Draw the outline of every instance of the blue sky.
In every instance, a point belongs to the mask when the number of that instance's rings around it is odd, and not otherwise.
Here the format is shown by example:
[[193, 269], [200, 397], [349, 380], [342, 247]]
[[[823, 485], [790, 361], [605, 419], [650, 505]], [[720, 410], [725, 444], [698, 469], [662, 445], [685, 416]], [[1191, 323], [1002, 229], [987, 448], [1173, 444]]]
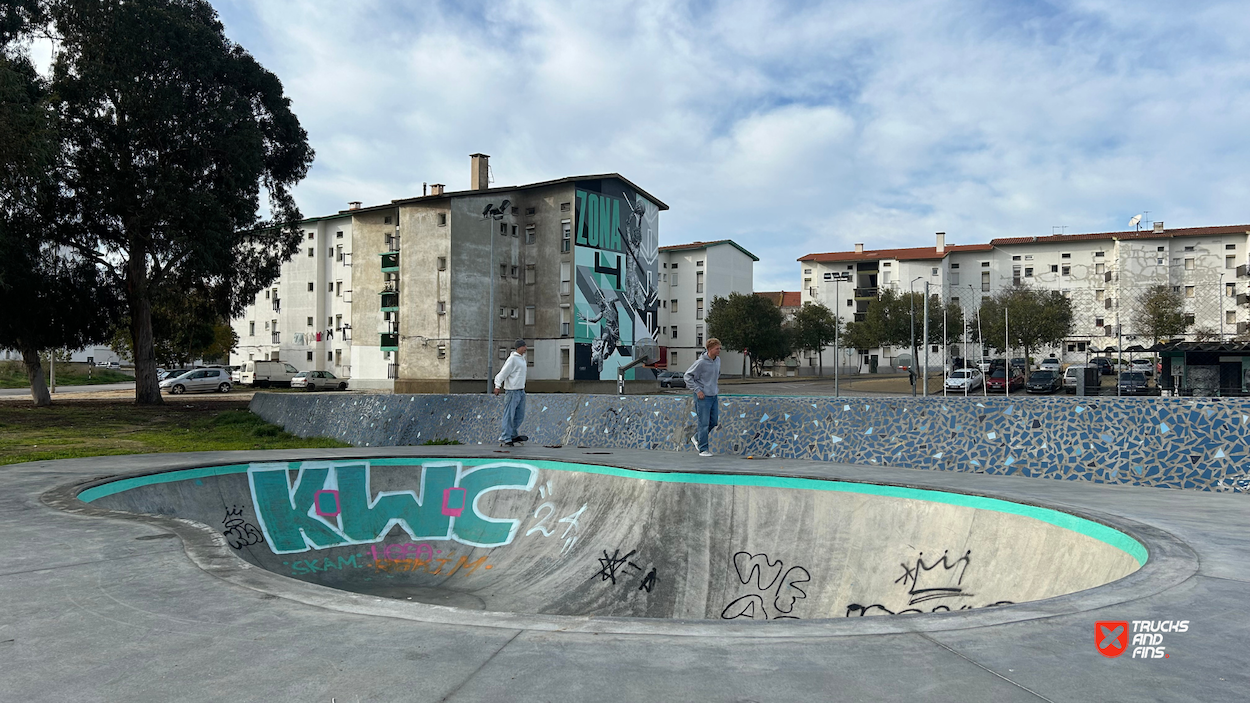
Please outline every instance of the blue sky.
[[1250, 23], [1244, 2], [951, 2], [835, 3], [729, 2], [436, 2], [281, 0], [214, 0], [229, 34], [281, 78], [318, 155], [309, 176], [295, 191], [305, 215], [329, 214], [354, 199], [373, 204], [420, 193], [422, 181], [468, 188], [470, 152], [490, 153], [497, 186], [591, 173], [618, 171], [671, 205], [660, 221], [662, 244], [731, 237], [758, 255], [756, 289], [798, 289], [798, 256], [866, 244], [870, 248], [932, 245], [934, 231], [946, 231], [948, 243], [974, 243], [1001, 236], [1118, 230], [1141, 211], [1171, 227], [1250, 223], [1250, 52], [1243, 50]]

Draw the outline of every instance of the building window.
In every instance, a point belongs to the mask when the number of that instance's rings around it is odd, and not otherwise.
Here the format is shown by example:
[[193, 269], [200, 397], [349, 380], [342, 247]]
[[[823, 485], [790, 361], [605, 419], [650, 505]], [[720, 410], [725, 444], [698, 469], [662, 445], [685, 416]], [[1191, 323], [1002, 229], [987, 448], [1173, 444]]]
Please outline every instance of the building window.
[[[880, 265], [884, 268], [888, 268], [892, 266], [892, 262], [884, 262]], [[848, 270], [850, 270], [854, 267], [851, 266], [847, 266]], [[953, 266], [957, 268], [959, 264], [954, 264]]]
[[519, 236], [518, 233], [518, 226], [514, 224], [514, 225], [511, 226], [511, 234], [513, 238], [517, 238]]
[[568, 220], [562, 221], [562, 239], [561, 252], [571, 252], [571, 224]]
[[342, 330], [342, 315], [335, 315], [335, 319], [334, 330]]
[[938, 267], [933, 267], [931, 270], [931, 276], [937, 276], [939, 271]]
[[1103, 251], [1097, 251], [1093, 254], [1095, 258], [1100, 258], [1104, 257], [1105, 252]]
[[527, 264], [525, 270], [525, 283], [528, 285], [532, 285], [536, 283], [536, 266], [533, 264]]
[[827, 272], [823, 274], [823, 279], [826, 281], [831, 281], [833, 277], [831, 272]]
[[313, 361], [313, 352], [311, 351], [307, 351], [306, 354], [306, 361], [310, 361], [309, 362]]
[[341, 262], [343, 261], [343, 252], [342, 245], [336, 245], [335, 250], [335, 257], [336, 261]]
[[1024, 258], [1024, 260], [1029, 261], [1033, 260], [1033, 255], [1025, 255]]
[[1193, 252], [1194, 250], [1194, 246], [1185, 246], [1184, 249], [1185, 252]]
[[315, 252], [314, 248], [310, 247], [307, 251], [308, 251], [308, 257], [312, 258], [313, 257], [315, 256]]
[[990, 262], [988, 261], [982, 261], [981, 263], [981, 267], [984, 268], [989, 268], [990, 266]]
[[563, 212], [567, 212], [571, 210], [571, 202], [565, 202], [560, 204], [560, 210]]
[[1070, 259], [1072, 254], [1068, 253], [1061, 253], [1061, 259]]
[[1228, 297], [1235, 297], [1235, 284], [1229, 283], [1225, 285], [1225, 295]]
[[343, 239], [344, 237], [344, 232], [342, 231], [337, 231], [335, 237], [337, 239]]
[[509, 268], [509, 273], [512, 278], [519, 278], [519, 266], [514, 265]]
[[1021, 266], [1015, 264], [1012, 268], [1012, 277], [1014, 282], [1019, 283], [1021, 276]]
[[1235, 257], [1231, 255], [1225, 257], [1226, 269], [1232, 269], [1236, 268]]
[[678, 312], [678, 299], [671, 299], [669, 302], [669, 308], [670, 312], [674, 313]]
[[518, 309], [514, 307], [509, 308], [509, 315], [510, 319], [517, 319], [518, 315]]
[[525, 310], [524, 325], [535, 325], [535, 306], [526, 306]]
[[669, 357], [670, 367], [679, 367], [680, 365], [678, 359], [678, 352], [674, 350], [669, 352]]
[[270, 299], [270, 292], [271, 291], [267, 290], [265, 292], [265, 299]]
[[532, 207], [528, 207], [530, 208], [526, 208], [525, 213], [527, 216], [531, 216], [535, 215], [536, 210]]
[[1067, 265], [1061, 267], [1061, 274], [1064, 276], [1069, 276], [1070, 274], [1071, 267]]
[[1101, 263], [1097, 263], [1095, 266], [1095, 274], [1105, 274], [1105, 264]]
[[502, 306], [500, 307], [499, 308], [499, 317], [502, 318], [506, 318], [507, 316], [507, 308]]
[[1191, 298], [1195, 297], [1195, 286], [1184, 286], [1184, 293], [1186, 298]]
[[1096, 317], [1095, 320], [1095, 326], [1102, 327], [1103, 327], [1105, 322], [1103, 317]]
[[1185, 313], [1185, 325], [1193, 325], [1195, 321], [1194, 313]]
[[500, 232], [500, 236], [507, 236], [508, 232], [508, 224], [501, 222], [499, 228]]
[[[949, 273], [950, 284], [955, 286], [959, 285], [960, 279], [960, 274], [957, 270]], [[889, 280], [884, 276], [887, 274], [883, 274], [882, 283], [889, 283]]]
[[313, 327], [314, 325], [314, 318], [310, 316], [308, 317], [307, 318], [307, 327]]
[[1025, 272], [1024, 274], [1026, 278], [1031, 277], [1033, 277], [1033, 267], [1027, 267], [1025, 268]]
[[497, 351], [498, 351], [498, 360], [506, 360], [509, 354], [509, 350], [505, 347], [499, 347]]
[[1103, 302], [1105, 294], [1105, 290], [1095, 290], [1095, 298], [1096, 302]]
[[700, 267], [704, 266], [704, 261], [702, 260], [697, 260], [696, 263], [696, 267]]
[[255, 336], [255, 322], [250, 320], [249, 325], [249, 336]]
[[1021, 260], [1021, 256], [1019, 255], [1015, 255], [1013, 256], [1012, 257], [1012, 261], [1019, 261]]
[[678, 327], [676, 326], [672, 326], [671, 331], [671, 338], [675, 340], [678, 338]]
[[327, 254], [328, 258], [333, 259], [335, 253], [333, 248], [328, 248], [327, 250]]
[[1059, 268], [1058, 265], [1050, 265], [1050, 272], [1054, 273], [1058, 272]]
[[500, 278], [505, 279], [507, 278], [508, 269], [508, 265], [500, 263], [499, 268], [499, 272]]
[[565, 295], [569, 295], [571, 291], [571, 263], [567, 262], [561, 262], [561, 275], [560, 294]]
[[436, 304], [436, 311], [438, 315], [446, 315], [446, 301], [440, 300]]
[[1225, 312], [1225, 320], [1226, 324], [1232, 325], [1236, 323], [1236, 312], [1231, 310]]
[[533, 367], [535, 363], [534, 360], [534, 348], [527, 348], [526, 357], [526, 362], [528, 367]]
[[570, 335], [569, 309], [561, 309], [561, 336], [566, 337]]
[[308, 282], [307, 285], [307, 289], [310, 293], [314, 291], [314, 283], [312, 282]]
[[984, 293], [990, 291], [990, 272], [982, 272], [981, 279], [981, 288]]
[[447, 222], [447, 213], [438, 213], [437, 218], [437, 226], [446, 226]]
[[445, 271], [447, 267], [447, 258], [442, 256], [437, 257], [437, 271]]
[[[678, 263], [674, 261], [671, 265], [671, 269], [675, 270], [678, 269]], [[812, 270], [808, 269], [804, 272], [810, 274]]]
[[[812, 274], [812, 269], [808, 268], [809, 269], [804, 269], [803, 274], [808, 275]], [[676, 265], [674, 265], [674, 268], [676, 268]]]
[[446, 344], [439, 344], [437, 347], [437, 358], [441, 359], [445, 359], [447, 354], [447, 348]]
[[696, 301], [696, 319], [703, 319], [704, 316], [703, 299], [699, 297]]
[[528, 245], [532, 245], [536, 243], [536, 227], [533, 225], [527, 225], [525, 233], [525, 243]]
[[327, 361], [333, 361], [333, 351], [329, 350], [327, 350]]
[[1225, 250], [1235, 250], [1236, 248], [1236, 244], [1226, 244], [1225, 246]]
[[341, 297], [342, 293], [342, 281], [340, 280], [335, 282], [335, 291], [336, 297]]
[[703, 272], [696, 272], [696, 293], [703, 293]]
[[314, 233], [312, 232], [308, 232], [307, 235], [307, 239], [309, 240], [313, 240], [314, 238]]
[[1184, 261], [1184, 266], [1185, 270], [1194, 270], [1194, 264], [1195, 260], [1192, 258], [1186, 258]]
[[702, 326], [696, 326], [696, 346], [702, 346], [704, 343], [704, 334]]

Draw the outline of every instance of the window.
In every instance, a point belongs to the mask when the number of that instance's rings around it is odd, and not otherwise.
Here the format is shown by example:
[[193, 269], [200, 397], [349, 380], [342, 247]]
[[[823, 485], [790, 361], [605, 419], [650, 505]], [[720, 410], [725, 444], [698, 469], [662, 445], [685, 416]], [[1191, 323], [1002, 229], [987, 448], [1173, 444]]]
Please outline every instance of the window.
[[1033, 273], [1034, 269], [1033, 267], [1027, 267], [1025, 268], [1025, 272], [1024, 274], [1026, 278], [1031, 277], [1033, 277]]
[[1059, 268], [1058, 265], [1050, 265], [1050, 272], [1054, 273], [1058, 272]]
[[249, 336], [255, 336], [255, 322], [250, 320], [249, 325]]
[[506, 360], [509, 354], [509, 350], [505, 347], [498, 347], [498, 359], [502, 360]]
[[531, 216], [535, 215], [536, 210], [532, 207], [528, 208], [526, 208], [525, 213], [527, 216]]
[[439, 344], [437, 347], [437, 358], [441, 359], [445, 359], [447, 352], [447, 348], [446, 344]]
[[[813, 274], [812, 273], [812, 269], [808, 268], [809, 269], [804, 269], [803, 273], [807, 275]], [[675, 264], [673, 268], [676, 268]]]
[[1236, 257], [1231, 255], [1225, 257], [1225, 263], [1227, 269], [1232, 269], [1236, 268], [1236, 262], [1235, 264]]
[[674, 325], [671, 329], [671, 338], [675, 340], [678, 338], [678, 327]]
[[344, 232], [342, 231], [337, 231], [335, 237], [337, 239], [343, 239], [344, 237]]
[[1225, 250], [1235, 250], [1236, 248], [1236, 244], [1226, 244], [1225, 246]]
[[982, 272], [981, 279], [981, 288], [984, 293], [990, 291], [990, 272]]
[[677, 351], [670, 351], [670, 367], [679, 367], [678, 356]]
[[510, 319], [518, 319], [518, 309], [514, 307], [509, 309], [509, 315]]
[[[886, 284], [890, 283], [891, 279], [891, 271], [882, 271], [881, 274], [881, 283]], [[957, 284], [958, 280], [958, 272], [951, 273], [951, 276], [953, 281]]]
[[1184, 249], [1185, 252], [1193, 252], [1194, 250], [1194, 246], [1185, 246]]
[[334, 257], [335, 252], [333, 248], [328, 248], [327, 251], [328, 258], [329, 258], [333, 259]]
[[307, 327], [313, 327], [314, 325], [314, 318], [310, 316], [308, 317], [307, 318]]
[[701, 326], [696, 327], [696, 346], [702, 346], [704, 343], [704, 334], [702, 325]]
[[509, 268], [509, 273], [512, 278], [519, 278], [519, 266], [514, 265]]
[[567, 212], [571, 210], [571, 202], [565, 202], [560, 204], [560, 210], [563, 212]]
[[514, 224], [514, 225], [511, 226], [511, 236], [516, 239], [519, 235], [518, 234], [518, 226]]
[[1068, 253], [1061, 253], [1061, 259], [1070, 259], [1072, 254]]
[[953, 296], [955, 297], [951, 297], [950, 302], [955, 305], [958, 306], [960, 303], [960, 298], [957, 296]]
[[1018, 282], [1021, 277], [1021, 266], [1015, 264], [1012, 268], [1012, 275], [1013, 281]]
[[536, 227], [533, 225], [527, 225], [525, 232], [525, 243], [528, 245], [532, 245], [536, 243]]
[[984, 268], [989, 268], [990, 266], [990, 262], [988, 261], [982, 261], [981, 263], [981, 267]]
[[1195, 260], [1192, 258], [1186, 258], [1184, 261], [1184, 266], [1185, 270], [1194, 270], [1194, 264]]
[[327, 317], [327, 327], [332, 327], [334, 322], [333, 317]]
[[525, 268], [525, 283], [528, 285], [532, 285], [536, 283], [536, 266], [533, 264], [528, 264]]
[[1105, 252], [1103, 251], [1097, 251], [1093, 254], [1095, 258], [1100, 258], [1104, 257]]
[[569, 309], [561, 309], [561, 335], [565, 337], [570, 335]]
[[526, 325], [535, 325], [535, 318], [536, 314], [535, 310], [535, 306], [531, 305], [532, 306], [526, 306], [525, 310], [524, 323]]
[[672, 273], [670, 280], [670, 285], [677, 286], [679, 282], [678, 275], [677, 273]]
[[437, 258], [437, 271], [445, 271], [447, 267], [447, 258], [441, 256]]
[[270, 292], [271, 291], [267, 290], [265, 292], [265, 299], [269, 299], [270, 297]]
[[312, 360], [313, 362], [313, 352], [311, 351], [307, 351], [306, 354], [306, 360], [311, 362]]
[[438, 315], [446, 315], [446, 301], [440, 300], [436, 304], [436, 311]]
[[1104, 318], [1100, 317], [1096, 317], [1095, 320], [1095, 326], [1101, 327], [1106, 325], [1105, 324]]
[[561, 252], [567, 252], [571, 251], [571, 224], [568, 220], [562, 221], [562, 241]]
[[508, 224], [501, 222], [499, 226], [499, 230], [500, 236], [507, 236], [508, 232]]
[[571, 263], [567, 262], [561, 262], [561, 277], [560, 294], [565, 295], [569, 295], [571, 291]]
[[335, 320], [334, 329], [337, 330], [342, 330], [342, 315], [340, 314], [335, 316]]
[[[950, 284], [955, 286], [959, 285], [960, 279], [960, 273], [957, 271], [952, 271], [949, 275]], [[883, 274], [882, 283], [889, 283], [889, 279], [885, 277], [885, 274]]]
[[834, 278], [833, 277], [832, 273], [828, 272], [827, 272], [823, 274], [823, 279], [826, 281], [830, 281]]
[[[892, 262], [885, 262], [880, 265], [885, 268], [888, 268], [892, 266]], [[958, 267], [958, 264], [953, 264], [953, 267], [956, 268]], [[848, 266], [848, 270], [849, 269], [853, 268], [850, 266]]]
[[1225, 312], [1225, 320], [1226, 324], [1232, 325], [1236, 323], [1236, 312], [1231, 310]]
[[333, 351], [329, 350], [327, 350], [327, 361], [333, 361]]
[[314, 291], [314, 283], [312, 282], [308, 282], [307, 285], [307, 289], [310, 293]]
[[931, 270], [931, 276], [937, 276], [939, 271], [938, 267], [933, 267]]
[[696, 293], [703, 293], [703, 279], [704, 275], [703, 272], [696, 272]]
[[307, 235], [307, 239], [309, 240], [313, 240], [314, 238], [314, 233], [312, 232], [308, 232]]
[[1086, 351], [1087, 342], [1077, 342], [1077, 351], [1082, 352]]
[[[671, 269], [675, 270], [679, 267], [677, 262], [673, 262], [671, 265]], [[811, 270], [809, 269], [804, 272], [810, 274]]]
[[696, 301], [696, 319], [703, 319], [704, 315], [703, 304], [703, 299], [699, 297]]
[[308, 253], [308, 257], [311, 258], [315, 256], [315, 249], [311, 247], [307, 249]]
[[1195, 286], [1184, 286], [1184, 293], [1186, 298], [1191, 298], [1195, 297]]
[[1235, 284], [1229, 283], [1225, 285], [1225, 295], [1228, 297], [1235, 297]]
[[1161, 252], [1165, 251], [1165, 247], [1161, 246], [1158, 246], [1156, 250], [1157, 252]]
[[339, 280], [335, 282], [335, 291], [336, 297], [341, 297], [342, 293], [342, 282], [343, 281]]
[[846, 306], [848, 307], [852, 307], [854, 306], [854, 302], [851, 298], [846, 301]]
[[392, 217], [390, 216], [385, 216], [384, 219], [384, 224], [392, 224]]
[[1095, 274], [1105, 274], [1105, 264], [1101, 263], [1097, 263], [1095, 266]]
[[812, 281], [812, 279], [810, 278], [804, 278], [804, 286], [809, 288]]
[[437, 226], [446, 226], [447, 222], [447, 213], [438, 213], [437, 218]]
[[1013, 256], [1012, 257], [1012, 261], [1019, 261], [1021, 260], [1021, 256], [1019, 255], [1015, 255]]
[[678, 299], [671, 299], [669, 302], [669, 308], [670, 312], [674, 313], [678, 312]]
[[535, 362], [534, 361], [534, 348], [527, 348], [526, 357], [526, 362], [528, 367], [533, 367]]
[[1070, 276], [1071, 267], [1067, 265], [1063, 265], [1061, 269], [1061, 274], [1064, 276]]
[[499, 266], [499, 272], [500, 278], [505, 279], [507, 278], [508, 270], [508, 265], [501, 263]]
[[335, 257], [336, 261], [343, 262], [343, 252], [342, 245], [336, 245], [335, 250]]
[[1193, 325], [1195, 321], [1194, 313], [1185, 313], [1185, 325]]
[[507, 316], [507, 308], [502, 306], [500, 307], [499, 308], [499, 317], [502, 318], [506, 318]]
[[1029, 261], [1033, 260], [1033, 255], [1025, 255], [1024, 258], [1024, 260]]
[[1095, 298], [1096, 302], [1100, 302], [1104, 301], [1105, 295], [1105, 290], [1095, 290]]

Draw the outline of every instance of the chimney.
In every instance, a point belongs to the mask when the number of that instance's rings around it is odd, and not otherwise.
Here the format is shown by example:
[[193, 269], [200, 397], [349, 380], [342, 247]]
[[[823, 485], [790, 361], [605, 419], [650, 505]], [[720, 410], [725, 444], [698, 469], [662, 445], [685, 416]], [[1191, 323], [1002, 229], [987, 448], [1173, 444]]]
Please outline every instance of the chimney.
[[471, 155], [471, 190], [485, 190], [489, 188], [489, 156], [481, 153], [476, 153]]
[[1164, 222], [1160, 221], [1153, 222], [1153, 233], [1164, 233]]
[[444, 184], [436, 184], [430, 184], [430, 195], [436, 196], [444, 194]]
[[940, 254], [944, 253], [945, 249], [945, 232], [937, 232], [936, 235], [936, 253]]
[[857, 243], [853, 246], [855, 246], [855, 253], [859, 253], [862, 254], [864, 250], [864, 246], [863, 243]]
[[348, 210], [359, 210], [361, 207], [361, 201], [350, 201], [349, 204]]

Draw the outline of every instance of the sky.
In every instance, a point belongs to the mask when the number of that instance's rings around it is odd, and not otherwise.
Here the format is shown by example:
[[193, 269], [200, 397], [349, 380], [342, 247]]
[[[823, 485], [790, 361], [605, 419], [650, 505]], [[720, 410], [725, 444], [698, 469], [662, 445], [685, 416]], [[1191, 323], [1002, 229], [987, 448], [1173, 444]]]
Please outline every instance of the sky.
[[1250, 223], [1250, 53], [1244, 49], [1250, 21], [1244, 2], [974, 2], [621, 2], [322, 0], [213, 0], [229, 36], [280, 78], [317, 154], [310, 173], [294, 192], [306, 217], [338, 212], [354, 199], [369, 205], [421, 194], [422, 182], [469, 188], [469, 153], [490, 154], [495, 187], [616, 171], [671, 206], [660, 218], [661, 245], [731, 238], [761, 258], [755, 266], [755, 290], [799, 289], [799, 256], [814, 252], [933, 245], [935, 231], [947, 232], [947, 244], [978, 243], [997, 237], [1125, 230], [1134, 214], [1175, 227]]

